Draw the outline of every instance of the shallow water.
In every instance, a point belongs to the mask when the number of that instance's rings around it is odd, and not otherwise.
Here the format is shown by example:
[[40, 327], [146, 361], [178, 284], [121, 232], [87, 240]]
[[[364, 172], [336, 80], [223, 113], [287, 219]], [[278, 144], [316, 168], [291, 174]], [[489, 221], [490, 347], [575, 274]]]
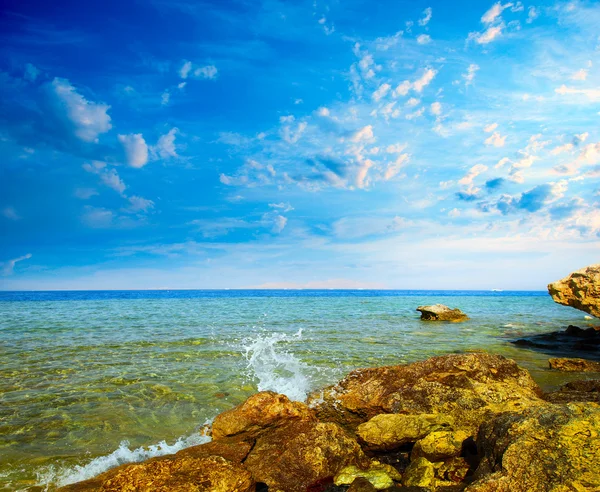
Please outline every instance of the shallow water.
[[[21, 491], [34, 484], [64, 484], [87, 478], [118, 464], [175, 451], [203, 440], [197, 433], [200, 426], [220, 412], [234, 406], [259, 389], [273, 389], [301, 401], [309, 391], [333, 383], [353, 368], [411, 362], [435, 355], [481, 349], [511, 357], [528, 370], [546, 390], [582, 375], [567, 375], [547, 370], [548, 355], [513, 346], [507, 341], [523, 335], [554, 331], [569, 324], [586, 325], [583, 313], [555, 304], [544, 292], [330, 291], [153, 291], [134, 292], [0, 293], [0, 489]], [[416, 306], [438, 302], [462, 309], [472, 318], [460, 324], [420, 322]]]

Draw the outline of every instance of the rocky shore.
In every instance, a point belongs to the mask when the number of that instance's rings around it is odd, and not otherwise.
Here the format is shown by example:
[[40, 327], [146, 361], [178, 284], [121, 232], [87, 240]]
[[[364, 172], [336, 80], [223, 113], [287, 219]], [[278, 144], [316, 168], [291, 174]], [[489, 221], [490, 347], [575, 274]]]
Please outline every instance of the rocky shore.
[[[137, 464], [125, 464], [90, 480], [63, 487], [61, 491], [97, 491], [332, 492], [336, 491], [363, 492], [377, 490], [416, 492], [536, 492], [600, 491], [600, 380], [573, 381], [551, 393], [544, 393], [527, 371], [506, 357], [478, 352], [441, 356], [410, 364], [354, 370], [335, 385], [310, 394], [305, 403], [290, 401], [286, 396], [270, 392], [257, 393], [236, 407], [219, 415], [203, 430], [213, 438], [211, 442]], [[553, 298], [597, 315], [598, 289], [583, 282], [581, 270], [572, 281], [555, 282]], [[600, 268], [596, 265], [586, 270], [598, 283]], [[586, 362], [557, 362], [551, 364], [578, 368]]]
[[600, 490], [600, 405], [594, 401], [600, 393], [600, 383], [584, 384], [545, 395], [526, 370], [504, 357], [482, 353], [468, 353], [437, 357], [412, 364], [356, 370], [335, 385], [310, 395], [307, 403], [293, 402], [283, 395], [267, 392], [256, 393], [240, 405], [217, 416], [207, 431], [212, 435], [212, 442], [138, 464], [123, 465], [91, 480], [63, 487], [61, 491], [130, 491], [317, 492], [350, 490], [508, 492]]

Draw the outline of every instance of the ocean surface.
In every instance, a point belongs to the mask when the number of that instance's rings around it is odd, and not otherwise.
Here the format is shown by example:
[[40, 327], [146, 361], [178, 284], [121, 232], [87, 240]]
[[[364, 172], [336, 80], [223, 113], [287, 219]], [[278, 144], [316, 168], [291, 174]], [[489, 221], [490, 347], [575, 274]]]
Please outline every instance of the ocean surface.
[[[483, 350], [511, 357], [528, 370], [546, 390], [575, 377], [547, 369], [548, 355], [515, 346], [508, 341], [524, 335], [554, 331], [572, 324], [584, 327], [589, 321], [577, 310], [555, 304], [546, 292], [309, 290], [251, 291], [212, 291], [0, 292], [0, 490], [24, 490], [36, 484], [48, 489], [92, 477], [118, 464], [168, 453], [206, 440], [198, 430], [218, 413], [237, 405], [255, 391], [270, 389], [302, 401], [310, 391], [334, 383], [354, 368], [405, 363], [452, 352]], [[472, 318], [464, 323], [429, 323], [420, 321], [416, 306], [437, 303], [460, 308]]]

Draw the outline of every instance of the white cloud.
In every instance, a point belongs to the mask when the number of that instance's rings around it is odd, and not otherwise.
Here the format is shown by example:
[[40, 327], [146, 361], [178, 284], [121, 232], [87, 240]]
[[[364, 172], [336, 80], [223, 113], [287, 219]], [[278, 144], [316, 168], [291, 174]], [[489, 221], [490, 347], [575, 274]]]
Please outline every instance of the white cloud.
[[433, 115], [440, 116], [442, 111], [442, 106], [440, 102], [435, 102], [430, 105], [430, 110]]
[[420, 92], [428, 85], [429, 85], [436, 75], [437, 71], [431, 68], [425, 70], [422, 76], [413, 83], [412, 86], [415, 91]]
[[420, 34], [416, 39], [418, 44], [423, 45], [427, 44], [431, 42], [431, 36], [430, 36], [426, 34]]
[[505, 26], [502, 22], [502, 24], [495, 26], [490, 27], [482, 33], [475, 32], [469, 33], [468, 40], [473, 40], [479, 44], [489, 44], [501, 35]]
[[485, 24], [491, 24], [495, 22], [499, 18], [503, 11], [508, 8], [513, 6], [512, 2], [503, 5], [501, 2], [497, 2], [481, 17], [481, 22]]
[[75, 87], [70, 84], [66, 79], [55, 78], [51, 84], [52, 90], [59, 101], [61, 105], [61, 109], [65, 108], [67, 117], [74, 126], [74, 133], [80, 139], [87, 142], [97, 142], [99, 134], [106, 133], [112, 128], [111, 119], [107, 112], [110, 108], [110, 106], [89, 101], [83, 96], [76, 92]]
[[380, 85], [378, 89], [372, 94], [372, 97], [374, 101], [378, 101], [385, 97], [391, 88], [390, 84], [385, 83]]
[[179, 71], [179, 74], [181, 78], [186, 79], [191, 71], [192, 69], [192, 64], [190, 61], [186, 61], [182, 66]]
[[507, 137], [507, 136], [502, 137], [499, 132], [494, 132], [492, 135], [485, 140], [485, 144], [488, 145], [492, 145], [496, 147], [502, 147], [505, 145], [505, 141]]
[[123, 193], [126, 188], [126, 185], [120, 177], [115, 169], [112, 169], [101, 172], [99, 175], [101, 180], [105, 185], [121, 194]]
[[534, 6], [530, 6], [528, 12], [528, 16], [526, 21], [528, 24], [532, 23], [535, 19], [539, 17], [539, 11]]
[[124, 148], [127, 162], [128, 165], [135, 168], [140, 168], [147, 164], [148, 160], [148, 147], [142, 135], [143, 134], [130, 134], [128, 135], [118, 135], [118, 138]]
[[404, 144], [396, 143], [397, 144], [388, 145], [385, 150], [388, 153], [399, 153], [403, 152], [406, 148], [408, 144]]
[[570, 88], [563, 84], [563, 85], [555, 90], [556, 93], [564, 96], [568, 94], [583, 95], [590, 99], [590, 100], [595, 101], [600, 100], [600, 89], [582, 89]]
[[25, 79], [31, 82], [34, 82], [37, 78], [40, 73], [40, 70], [30, 63], [27, 63], [25, 67], [24, 76]]
[[367, 175], [370, 168], [373, 167], [374, 163], [371, 159], [364, 159], [359, 165], [356, 176], [355, 183], [358, 188], [364, 188], [369, 185], [369, 180], [367, 179]]
[[405, 80], [397, 86], [393, 93], [394, 97], [403, 96], [407, 95], [409, 91], [411, 88], [411, 83], [407, 80]]
[[150, 209], [154, 207], [154, 201], [146, 199], [142, 197], [136, 196], [131, 196], [127, 198], [130, 203], [130, 206], [127, 211], [136, 212], [146, 212]]
[[556, 147], [550, 151], [550, 154], [554, 156], [565, 152], [569, 152], [573, 150], [574, 146], [572, 143], [568, 143], [561, 146]]
[[159, 137], [157, 144], [152, 149], [153, 158], [157, 158], [166, 159], [172, 157], [179, 157], [176, 151], [175, 142], [176, 135], [178, 131], [178, 128], [174, 127], [168, 133], [163, 135]]
[[93, 196], [98, 195], [98, 193], [95, 189], [91, 188], [77, 188], [74, 193], [75, 197], [80, 198], [78, 199], [86, 200], [92, 197]]
[[482, 164], [478, 164], [473, 166], [469, 171], [463, 178], [458, 181], [459, 184], [464, 185], [469, 185], [473, 184], [473, 180], [478, 176], [484, 172], [487, 171], [488, 167]]
[[471, 85], [475, 77], [476, 73], [480, 68], [477, 64], [470, 64], [468, 68], [466, 73], [462, 75], [462, 77], [465, 81], [465, 85], [467, 86]]
[[3, 217], [4, 217], [10, 220], [16, 221], [21, 219], [21, 218], [14, 208], [14, 207], [10, 206], [6, 206], [8, 207], [3, 208], [1, 212]]
[[168, 105], [168, 104], [170, 100], [170, 92], [167, 90], [166, 90], [162, 93], [161, 98], [161, 105]]
[[413, 107], [419, 105], [421, 101], [417, 98], [411, 98], [406, 102], [406, 106], [411, 107]]
[[110, 228], [113, 224], [114, 215], [112, 211], [103, 208], [99, 208], [88, 206], [86, 206], [83, 214], [81, 218], [82, 218], [83, 223], [89, 227], [96, 228]]
[[424, 114], [425, 108], [421, 108], [418, 110], [408, 114], [404, 117], [408, 120], [410, 120], [415, 119], [420, 117]]
[[427, 25], [431, 19], [432, 17], [432, 9], [433, 8], [429, 7], [423, 11], [423, 18], [421, 18], [418, 22], [419, 25], [423, 27]]
[[213, 65], [209, 65], [196, 68], [193, 73], [195, 77], [199, 78], [210, 79], [215, 79], [218, 73], [217, 68]]
[[497, 123], [491, 123], [493, 124], [489, 124], [484, 127], [484, 132], [488, 133], [492, 132], [497, 129], [498, 125]]
[[298, 142], [307, 127], [307, 122], [300, 122], [294, 131], [289, 125], [282, 128], [282, 138], [288, 143], [293, 144]]
[[404, 153], [398, 156], [393, 162], [389, 164], [384, 174], [384, 180], [388, 181], [397, 175], [402, 167], [410, 158], [409, 154]]
[[31, 258], [32, 256], [31, 254], [27, 254], [20, 257], [6, 261], [6, 262], [2, 263], [2, 276], [8, 276], [14, 274], [14, 269], [17, 263]]
[[584, 69], [580, 69], [571, 76], [571, 79], [574, 80], [581, 81], [585, 81], [587, 78], [588, 74], [588, 70]]
[[373, 128], [372, 125], [367, 125], [357, 131], [352, 135], [351, 139], [353, 142], [370, 141], [374, 140]]

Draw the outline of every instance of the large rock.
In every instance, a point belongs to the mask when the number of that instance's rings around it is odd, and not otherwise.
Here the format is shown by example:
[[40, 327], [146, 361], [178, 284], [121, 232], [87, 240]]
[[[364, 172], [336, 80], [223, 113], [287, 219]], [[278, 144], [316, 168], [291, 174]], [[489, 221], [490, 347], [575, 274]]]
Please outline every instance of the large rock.
[[271, 391], [264, 391], [251, 396], [243, 403], [228, 411], [219, 414], [215, 419], [212, 425], [212, 436], [215, 440], [244, 433], [245, 437], [253, 437], [269, 428], [293, 421], [306, 421], [315, 420], [313, 413], [304, 403], [290, 401], [285, 395], [275, 393]]
[[552, 358], [548, 360], [550, 368], [562, 371], [571, 372], [600, 372], [600, 362], [591, 361], [578, 358]]
[[544, 398], [549, 401], [555, 403], [582, 402], [590, 401], [600, 403], [600, 379], [580, 380], [570, 382], [563, 385], [556, 391], [544, 394]]
[[[224, 459], [230, 464], [240, 464], [246, 457], [255, 442], [233, 437], [210, 442], [205, 444], [190, 447], [182, 450], [175, 454], [150, 459], [141, 464], [146, 466], [151, 463], [170, 462], [166, 464], [153, 465], [154, 468], [138, 468], [142, 465], [134, 464], [125, 464], [107, 471], [91, 479], [66, 486], [58, 489], [62, 492], [90, 492], [103, 490], [104, 484], [118, 477], [118, 483], [126, 483], [124, 476], [131, 473], [139, 478], [135, 480], [143, 480], [139, 483], [144, 483], [144, 480], [149, 480], [150, 475], [155, 472], [164, 480], [169, 470], [178, 475], [180, 482], [186, 477], [192, 483], [196, 481], [196, 474], [193, 467], [195, 463], [206, 463], [202, 461], [193, 461], [219, 457]], [[223, 466], [217, 463], [213, 468], [217, 470], [222, 469], [233, 470], [229, 465]], [[176, 461], [180, 462], [179, 466], [172, 464]]]
[[230, 462], [218, 455], [206, 458], [183, 458], [175, 460], [163, 460], [133, 465], [128, 466], [111, 478], [104, 481], [98, 490], [102, 492], [146, 491], [163, 492], [194, 492], [198, 491], [215, 492], [250, 492], [255, 490], [255, 484], [250, 473], [243, 466]]
[[320, 420], [336, 422], [349, 429], [355, 430], [357, 426], [377, 415], [385, 413], [424, 414], [443, 414], [453, 418], [456, 424], [473, 435], [480, 423], [494, 413], [520, 409], [544, 403], [540, 398], [542, 392], [526, 370], [519, 368], [515, 362], [500, 356], [483, 353], [470, 353], [436, 357], [412, 364], [355, 370], [337, 384], [322, 391], [313, 393], [309, 398], [309, 405], [313, 407]]
[[570, 306], [592, 315], [596, 317], [600, 317], [600, 264], [595, 264], [579, 270], [562, 279], [548, 285], [548, 290], [554, 301], [560, 304]]
[[365, 448], [375, 451], [391, 450], [396, 449], [405, 444], [416, 442], [436, 430], [449, 430], [454, 420], [442, 414], [420, 414], [416, 415], [398, 414], [381, 414], [375, 416], [367, 422], [358, 426], [356, 433]]
[[357, 442], [340, 427], [332, 423], [320, 423], [308, 421], [295, 421], [274, 429], [259, 436], [254, 447], [244, 462], [245, 467], [251, 472], [256, 481], [267, 484], [270, 492], [304, 492], [312, 485], [326, 479], [331, 479], [346, 466], [353, 465], [365, 469], [369, 468], [370, 461], [364, 454]]
[[421, 312], [421, 319], [428, 321], [463, 321], [469, 319], [468, 316], [459, 309], [453, 309], [441, 304], [434, 304], [436, 305], [420, 306], [415, 310]]
[[435, 462], [450, 458], [460, 456], [463, 446], [463, 444], [469, 436], [463, 431], [434, 431], [429, 434], [415, 443], [411, 453], [411, 459], [415, 459], [419, 457], [424, 457], [430, 461]]
[[482, 425], [477, 438], [477, 447], [483, 458], [474, 476], [475, 481], [465, 490], [469, 492], [522, 492], [541, 491], [556, 492], [600, 490], [600, 474], [597, 467], [600, 462], [600, 406], [593, 403], [574, 403], [563, 405], [551, 405], [527, 409], [521, 413], [511, 412], [499, 415]]
[[357, 478], [364, 478], [377, 490], [387, 489], [394, 486], [394, 480], [399, 482], [402, 476], [393, 466], [374, 461], [367, 470], [351, 465], [347, 466], [340, 470], [334, 478], [334, 484], [338, 486], [343, 485], [349, 485], [353, 484]]

